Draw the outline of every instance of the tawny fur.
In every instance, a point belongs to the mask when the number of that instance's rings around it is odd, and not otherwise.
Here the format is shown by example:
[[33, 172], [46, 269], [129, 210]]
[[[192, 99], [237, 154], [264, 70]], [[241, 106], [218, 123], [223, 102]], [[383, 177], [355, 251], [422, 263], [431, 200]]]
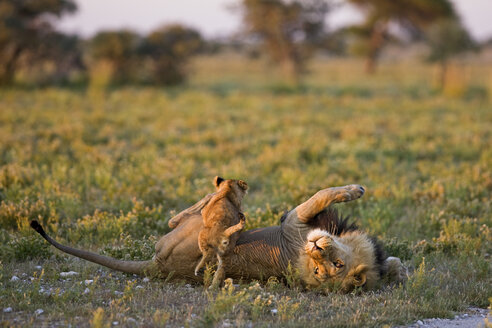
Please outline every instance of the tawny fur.
[[215, 177], [214, 181], [217, 191], [206, 206], [202, 210], [202, 214], [204, 225], [198, 236], [198, 244], [203, 256], [195, 269], [195, 276], [208, 263], [210, 263], [216, 256], [218, 264], [212, 283], [212, 287], [217, 287], [223, 282], [225, 275], [223, 260], [226, 255], [234, 249], [240, 232], [244, 229], [245, 223], [245, 218], [241, 211], [241, 202], [248, 188], [247, 183], [241, 180], [225, 180], [219, 177]]
[[298, 266], [302, 279], [308, 287], [318, 287], [324, 285], [345, 292], [349, 292], [356, 287], [372, 288], [380, 278], [379, 274], [380, 270], [376, 263], [374, 244], [366, 234], [360, 231], [351, 231], [343, 233], [338, 237], [324, 230], [316, 229], [308, 234], [306, 243], [304, 248], [301, 252], [299, 259]]
[[[348, 185], [339, 187], [332, 187], [321, 190], [286, 214], [280, 225], [245, 231], [241, 233], [234, 249], [224, 260], [224, 267], [227, 276], [235, 279], [252, 280], [265, 280], [272, 276], [282, 278], [290, 263], [297, 263], [300, 255], [300, 250], [304, 248], [307, 234], [314, 229], [312, 222], [320, 212], [334, 204], [340, 202], [352, 201], [364, 195], [364, 189], [358, 185]], [[203, 279], [194, 275], [194, 270], [202, 256], [197, 241], [199, 233], [204, 225], [201, 211], [210, 201], [215, 194], [208, 194], [192, 206], [184, 210], [169, 220], [170, 232], [160, 238], [155, 247], [156, 252], [151, 261], [121, 261], [83, 250], [59, 244], [45, 233], [37, 223], [33, 222], [33, 228], [49, 242], [62, 251], [115, 270], [142, 275], [163, 277], [168, 280], [173, 279], [199, 282]], [[405, 274], [405, 270], [398, 258], [389, 258], [383, 263], [389, 274], [382, 279], [399, 282]]]

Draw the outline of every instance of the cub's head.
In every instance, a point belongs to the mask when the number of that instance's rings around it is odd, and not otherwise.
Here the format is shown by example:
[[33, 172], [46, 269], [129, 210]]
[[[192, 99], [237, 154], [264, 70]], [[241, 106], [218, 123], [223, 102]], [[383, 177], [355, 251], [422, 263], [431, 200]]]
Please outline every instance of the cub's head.
[[218, 176], [214, 177], [214, 184], [218, 193], [223, 192], [227, 194], [230, 199], [231, 197], [235, 199], [240, 203], [242, 199], [247, 192], [248, 188], [248, 184], [245, 181], [241, 180], [228, 179], [224, 179]]
[[331, 234], [325, 230], [315, 229], [308, 234], [305, 246], [301, 251], [299, 259], [298, 266], [303, 282], [309, 287], [314, 288], [319, 287], [348, 293], [358, 286], [367, 289], [373, 288], [376, 283], [380, 278], [381, 265], [378, 254], [380, 250], [375, 249], [379, 246], [364, 233], [358, 230], [346, 232], [338, 236]]

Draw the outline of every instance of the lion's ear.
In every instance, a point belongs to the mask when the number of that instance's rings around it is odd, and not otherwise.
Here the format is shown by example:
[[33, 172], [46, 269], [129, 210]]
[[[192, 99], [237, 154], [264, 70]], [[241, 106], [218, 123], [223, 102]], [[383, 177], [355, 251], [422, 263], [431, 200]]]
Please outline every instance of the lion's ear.
[[367, 265], [360, 264], [354, 271], [353, 278], [353, 283], [355, 287], [363, 286], [366, 282], [366, 273], [369, 268]]
[[214, 184], [216, 188], [219, 188], [219, 185], [224, 181], [225, 181], [222, 177], [216, 176], [214, 179]]
[[248, 185], [245, 181], [241, 180], [238, 180], [238, 183], [239, 187], [245, 191], [248, 189]]

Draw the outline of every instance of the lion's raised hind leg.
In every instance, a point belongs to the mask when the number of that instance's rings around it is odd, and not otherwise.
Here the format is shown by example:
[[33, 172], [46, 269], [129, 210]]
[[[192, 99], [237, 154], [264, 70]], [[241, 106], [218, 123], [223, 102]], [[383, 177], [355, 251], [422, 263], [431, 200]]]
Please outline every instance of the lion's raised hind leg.
[[327, 188], [319, 191], [309, 199], [295, 208], [298, 220], [301, 222], [306, 223], [317, 214], [332, 204], [354, 200], [360, 198], [366, 190], [360, 185], [353, 184], [340, 187]]
[[214, 192], [213, 194], [209, 194], [207, 195], [198, 202], [196, 203], [192, 206], [187, 209], [184, 210], [170, 219], [168, 223], [169, 227], [173, 229], [177, 227], [182, 221], [199, 212], [207, 205], [210, 200], [215, 194]]

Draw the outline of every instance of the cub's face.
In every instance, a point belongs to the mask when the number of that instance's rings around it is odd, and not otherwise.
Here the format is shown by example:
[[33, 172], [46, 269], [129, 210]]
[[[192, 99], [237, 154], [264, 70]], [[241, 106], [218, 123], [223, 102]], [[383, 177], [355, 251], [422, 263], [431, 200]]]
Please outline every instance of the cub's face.
[[230, 243], [230, 237], [228, 237], [224, 235], [222, 235], [220, 239], [220, 241], [217, 247], [218, 250], [221, 254], [226, 252], [228, 250]]
[[335, 236], [325, 231], [317, 229], [312, 231], [308, 234], [306, 243], [300, 254], [298, 266], [301, 274], [301, 278], [308, 287], [314, 288], [319, 287], [331, 290], [337, 290], [346, 293], [350, 292], [356, 287], [371, 288], [379, 278], [379, 273], [375, 264], [375, 255], [374, 246], [366, 234], [358, 231], [346, 233], [340, 236]]
[[218, 176], [214, 177], [214, 184], [216, 188], [217, 192], [226, 190], [233, 195], [234, 195], [238, 202], [241, 202], [248, 189], [248, 184], [242, 180], [224, 179]]

